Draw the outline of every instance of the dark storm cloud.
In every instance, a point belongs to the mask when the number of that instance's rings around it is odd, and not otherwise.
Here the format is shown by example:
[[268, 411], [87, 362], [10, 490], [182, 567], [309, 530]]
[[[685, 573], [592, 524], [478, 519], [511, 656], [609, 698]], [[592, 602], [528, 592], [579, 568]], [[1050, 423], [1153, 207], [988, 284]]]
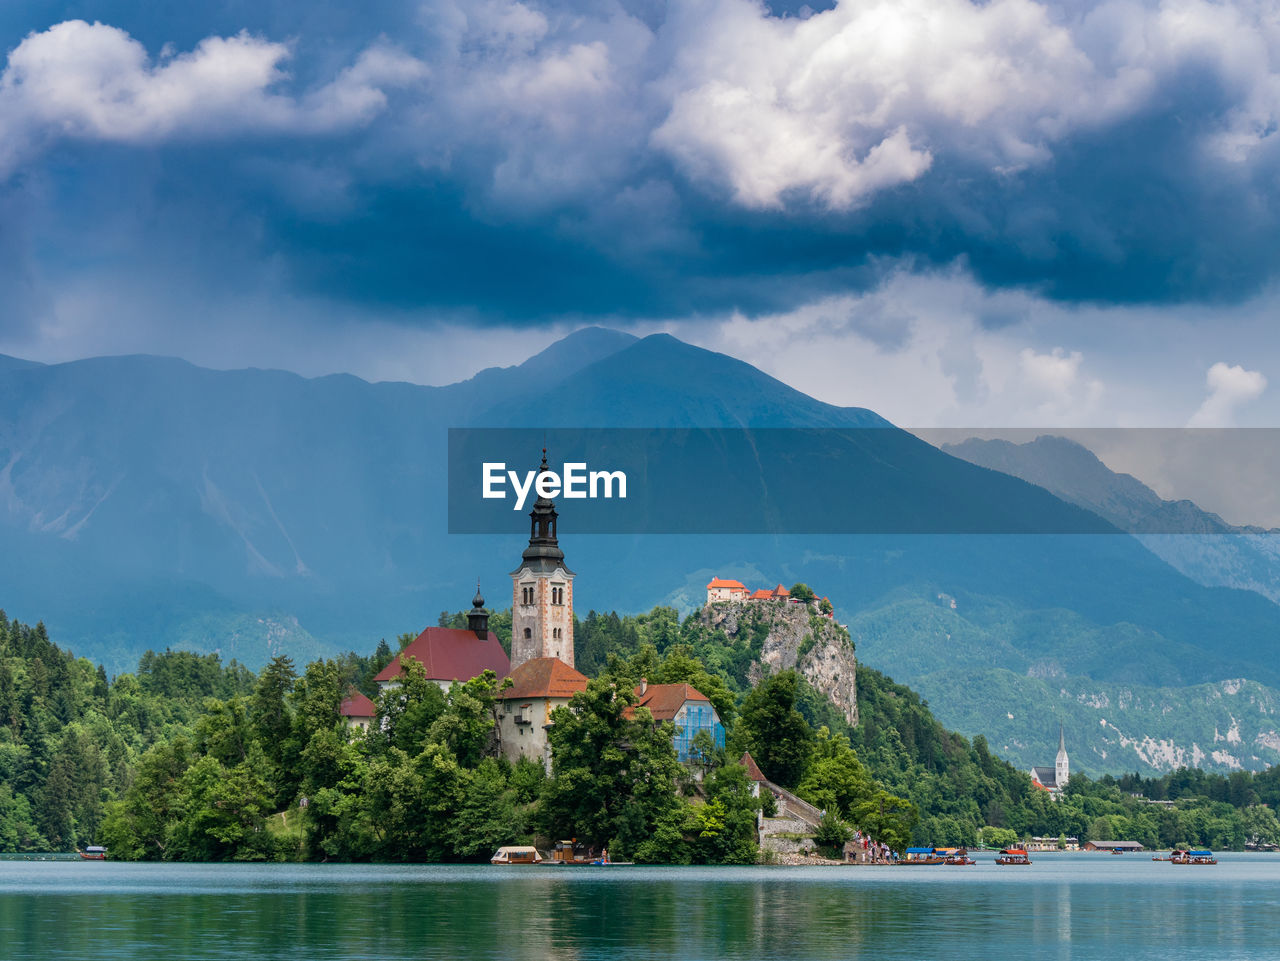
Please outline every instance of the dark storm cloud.
[[[1125, 3], [1071, 11], [1012, 0], [976, 6], [960, 0], [812, 10], [720, 0], [573, 7], [566, 3], [256, 3], [228, 0], [213, 5], [37, 2], [0, 11], [4, 45], [69, 56], [45, 30], [72, 17], [105, 24], [77, 32], [75, 42], [123, 59], [141, 115], [85, 93], [122, 72], [37, 74], [0, 86], [5, 202], [19, 213], [2, 227], [4, 248], [27, 252], [25, 309], [39, 312], [39, 277], [51, 284], [89, 262], [161, 283], [153, 259], [180, 261], [189, 283], [260, 285], [409, 313], [435, 308], [479, 323], [587, 316], [654, 317], [727, 311], [767, 312], [875, 282], [888, 267], [964, 262], [988, 286], [1029, 286], [1061, 301], [1160, 302], [1242, 300], [1273, 280], [1278, 259], [1275, 41], [1261, 6], [1186, 2], [1179, 10]], [[165, 71], [184, 57], [253, 66], [242, 92], [230, 101], [203, 87], [199, 70]], [[237, 38], [241, 39], [206, 50], [206, 37]]]

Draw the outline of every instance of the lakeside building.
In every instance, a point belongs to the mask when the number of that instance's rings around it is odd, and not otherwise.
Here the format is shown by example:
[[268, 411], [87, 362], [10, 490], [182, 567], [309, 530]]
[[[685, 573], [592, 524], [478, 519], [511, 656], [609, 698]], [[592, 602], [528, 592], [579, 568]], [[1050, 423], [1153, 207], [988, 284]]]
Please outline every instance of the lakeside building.
[[1060, 724], [1060, 737], [1059, 746], [1054, 767], [1040, 766], [1033, 766], [1029, 772], [1034, 784], [1046, 790], [1055, 798], [1059, 797], [1069, 781], [1069, 760], [1065, 747], [1065, 737], [1063, 728]]
[[1131, 853], [1141, 852], [1146, 849], [1141, 843], [1134, 841], [1105, 841], [1101, 840], [1095, 841], [1086, 841], [1082, 850], [1089, 851], [1099, 851]]
[[1080, 845], [1078, 837], [1040, 837], [1036, 836], [1024, 843], [1024, 847], [1028, 852], [1080, 851]]

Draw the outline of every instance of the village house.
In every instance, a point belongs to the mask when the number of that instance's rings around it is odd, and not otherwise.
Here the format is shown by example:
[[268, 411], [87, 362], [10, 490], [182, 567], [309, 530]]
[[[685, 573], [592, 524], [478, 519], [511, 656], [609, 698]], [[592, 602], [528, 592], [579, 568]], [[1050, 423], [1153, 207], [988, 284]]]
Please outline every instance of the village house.
[[707, 732], [714, 748], [725, 747], [725, 730], [708, 698], [688, 684], [650, 684], [643, 680], [633, 691], [637, 699], [635, 707], [646, 707], [655, 721], [671, 721], [675, 727], [674, 741], [679, 761], [683, 763], [695, 760], [693, 742], [699, 732]]
[[339, 713], [349, 727], [358, 728], [363, 731], [367, 731], [376, 716], [376, 707], [372, 700], [351, 686], [339, 708]]

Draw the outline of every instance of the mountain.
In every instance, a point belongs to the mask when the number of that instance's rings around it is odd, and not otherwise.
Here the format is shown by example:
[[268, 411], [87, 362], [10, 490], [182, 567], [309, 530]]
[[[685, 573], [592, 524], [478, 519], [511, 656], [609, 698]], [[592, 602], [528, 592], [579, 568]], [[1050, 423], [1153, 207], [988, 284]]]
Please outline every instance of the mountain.
[[1113, 472], [1085, 446], [1067, 438], [1045, 435], [1026, 443], [970, 438], [958, 444], [942, 444], [942, 449], [969, 462], [1027, 480], [1110, 521], [1118, 527], [1135, 534], [1140, 542], [1175, 568], [1201, 584], [1252, 590], [1280, 604], [1280, 532], [1232, 525], [1187, 499], [1165, 500], [1131, 474]]
[[[639, 339], [595, 328], [572, 335], [526, 362], [443, 387], [367, 382], [345, 375], [308, 379], [276, 370], [209, 371], [169, 358], [121, 357], [8, 368], [0, 381], [0, 605], [19, 618], [38, 612], [76, 651], [128, 671], [145, 648], [215, 649], [256, 666], [280, 650], [301, 658], [339, 649], [361, 649], [434, 622], [438, 611], [466, 607], [478, 576], [491, 606], [506, 607], [510, 572], [527, 538], [526, 518], [511, 511], [510, 533], [449, 535], [448, 429], [482, 427], [511, 431], [511, 460], [533, 460], [544, 436], [558, 428], [634, 428], [627, 437], [647, 437], [658, 464], [682, 464], [680, 475], [639, 485], [632, 511], [666, 511], [672, 535], [585, 533], [590, 513], [581, 502], [561, 502], [560, 538], [574, 570], [576, 609], [639, 611], [668, 599], [692, 610], [712, 572], [764, 586], [803, 580], [833, 600], [853, 631], [860, 659], [937, 698], [939, 677], [957, 692], [942, 720], [973, 734], [1013, 711], [988, 691], [976, 708], [962, 694], [984, 649], [986, 668], [1041, 682], [1050, 671], [1094, 685], [1144, 685], [1175, 689], [1239, 678], [1280, 687], [1280, 608], [1254, 593], [1206, 587], [1180, 574], [1103, 518], [1024, 480], [968, 463], [899, 430], [871, 411], [825, 405], [741, 362], [661, 335]], [[1056, 747], [1057, 703], [1048, 700], [1020, 734], [1027, 750], [1049, 758]], [[945, 596], [976, 639], [966, 653], [920, 611], [937, 609]], [[1138, 754], [1099, 749], [1093, 771], [1144, 766]], [[741, 523], [729, 537], [697, 525], [725, 506]], [[702, 445], [696, 459], [678, 459], [690, 437]], [[1140, 736], [1162, 737], [1148, 716]]]

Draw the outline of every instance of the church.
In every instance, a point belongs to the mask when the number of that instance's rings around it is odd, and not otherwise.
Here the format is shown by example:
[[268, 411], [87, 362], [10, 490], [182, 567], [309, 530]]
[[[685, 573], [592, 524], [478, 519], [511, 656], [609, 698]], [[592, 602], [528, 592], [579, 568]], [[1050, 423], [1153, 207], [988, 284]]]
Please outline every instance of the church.
[[[427, 678], [447, 690], [454, 682], [465, 681], [488, 669], [511, 682], [500, 694], [496, 729], [500, 753], [513, 762], [524, 756], [550, 766], [550, 743], [547, 735], [553, 711], [587, 688], [588, 678], [574, 668], [574, 573], [568, 566], [558, 540], [558, 515], [553, 500], [540, 495], [531, 510], [529, 543], [512, 573], [512, 633], [509, 659], [496, 635], [489, 629], [484, 600], [477, 587], [466, 629], [428, 627], [374, 678], [383, 692], [397, 687], [405, 659], [416, 659], [425, 669]], [[687, 684], [641, 684], [635, 691], [637, 706], [648, 708], [655, 721], [671, 721], [675, 727], [675, 744], [680, 761], [691, 761], [692, 740], [699, 731], [706, 730], [714, 746], [724, 747], [724, 729], [708, 698]], [[342, 710], [349, 723], [366, 727], [373, 721], [369, 699], [348, 696]], [[544, 449], [539, 473], [549, 472]]]
[[1069, 761], [1065, 746], [1065, 738], [1063, 729], [1060, 724], [1060, 739], [1054, 767], [1040, 766], [1035, 766], [1031, 769], [1030, 774], [1034, 784], [1046, 790], [1055, 798], [1061, 795], [1069, 780]]
[[[567, 565], [558, 541], [558, 514], [551, 499], [539, 495], [530, 514], [530, 539], [517, 568], [511, 572], [512, 592], [511, 685], [502, 693], [497, 728], [500, 752], [512, 762], [524, 756], [550, 765], [550, 745], [547, 735], [554, 709], [567, 705], [575, 693], [586, 690], [588, 679], [574, 668], [573, 572]], [[544, 449], [540, 472], [548, 470]]]

